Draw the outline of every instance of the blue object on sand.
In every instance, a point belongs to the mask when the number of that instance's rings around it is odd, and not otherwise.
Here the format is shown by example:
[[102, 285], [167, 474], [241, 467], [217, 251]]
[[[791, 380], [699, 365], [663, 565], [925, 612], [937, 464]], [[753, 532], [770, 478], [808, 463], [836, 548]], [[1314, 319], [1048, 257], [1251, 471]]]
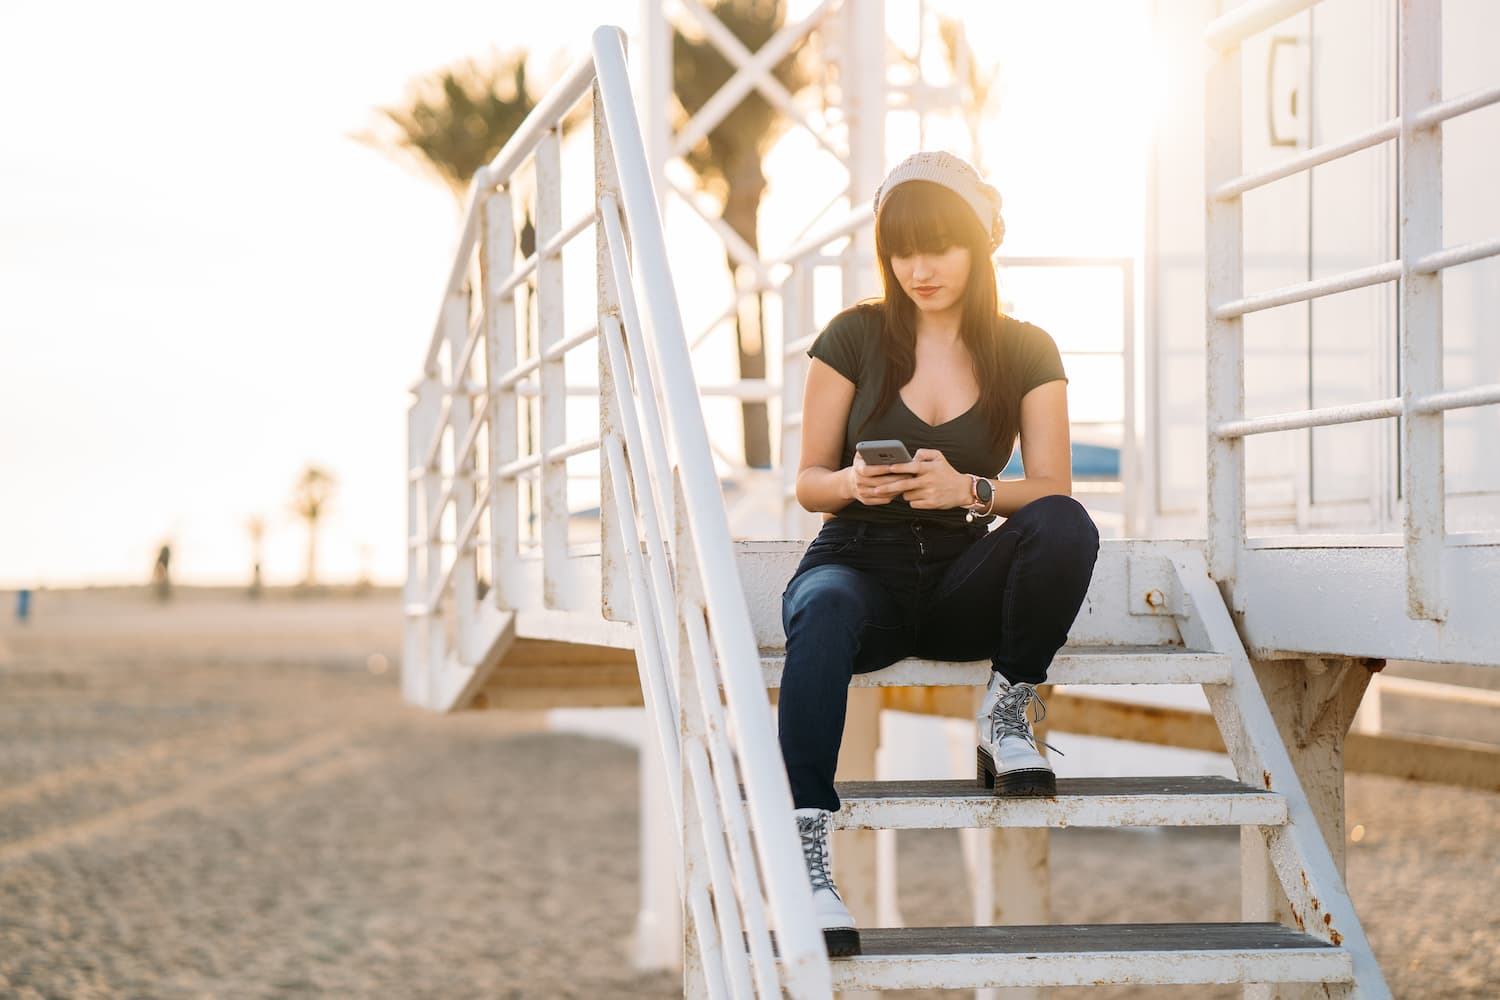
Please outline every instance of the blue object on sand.
[[[1106, 479], [1112, 478], [1117, 479], [1120, 475], [1120, 448], [1074, 443], [1072, 447], [1072, 474], [1075, 478]], [[1013, 453], [1001, 475], [1008, 478], [1024, 476], [1024, 467], [1019, 450]]]

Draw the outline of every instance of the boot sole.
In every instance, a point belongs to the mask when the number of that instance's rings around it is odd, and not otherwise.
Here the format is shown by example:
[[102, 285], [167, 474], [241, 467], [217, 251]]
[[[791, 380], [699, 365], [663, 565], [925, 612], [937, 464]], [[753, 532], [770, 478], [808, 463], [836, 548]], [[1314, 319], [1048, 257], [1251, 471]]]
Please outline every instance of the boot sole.
[[978, 779], [986, 789], [992, 789], [996, 795], [1011, 797], [1056, 797], [1055, 773], [1046, 769], [1030, 769], [999, 773], [989, 752], [981, 746], [976, 748]]
[[823, 933], [825, 944], [829, 957], [836, 958], [857, 956], [861, 954], [861, 946], [858, 930], [851, 928], [844, 929], [825, 929]]

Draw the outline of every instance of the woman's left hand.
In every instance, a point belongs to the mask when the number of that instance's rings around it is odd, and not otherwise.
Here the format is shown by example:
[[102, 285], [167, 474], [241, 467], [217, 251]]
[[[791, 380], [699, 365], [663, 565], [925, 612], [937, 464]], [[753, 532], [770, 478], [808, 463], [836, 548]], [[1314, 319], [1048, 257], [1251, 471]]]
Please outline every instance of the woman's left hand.
[[900, 492], [912, 508], [920, 509], [944, 509], [969, 506], [973, 502], [972, 481], [969, 476], [954, 469], [939, 450], [932, 449], [918, 449], [914, 454], [912, 462], [890, 466], [890, 473], [909, 473], [913, 478], [901, 484]]

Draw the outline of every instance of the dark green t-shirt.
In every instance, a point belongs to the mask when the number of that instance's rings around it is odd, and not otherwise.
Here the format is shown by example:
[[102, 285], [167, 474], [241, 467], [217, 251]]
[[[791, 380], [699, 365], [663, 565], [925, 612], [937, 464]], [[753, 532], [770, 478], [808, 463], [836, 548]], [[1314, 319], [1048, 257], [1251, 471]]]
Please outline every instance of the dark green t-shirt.
[[[879, 349], [883, 317], [880, 306], [866, 303], [854, 306], [836, 315], [808, 349], [808, 355], [827, 364], [856, 385], [839, 468], [852, 465], [855, 445], [862, 440], [895, 439], [904, 442], [911, 453], [923, 448], [937, 449], [957, 471], [995, 478], [1009, 461], [1015, 440], [994, 447], [986, 418], [978, 402], [966, 412], [940, 425], [930, 425], [912, 412], [898, 396], [882, 416], [866, 424], [880, 397], [885, 361]], [[1004, 316], [1001, 325], [1005, 360], [1021, 372], [1022, 396], [1038, 385], [1058, 379], [1067, 380], [1058, 349], [1050, 335], [1037, 326]], [[940, 510], [914, 509], [899, 496], [887, 505], [867, 506], [856, 500], [838, 512], [838, 517], [886, 523], [917, 520], [962, 526], [968, 511], [963, 507]]]

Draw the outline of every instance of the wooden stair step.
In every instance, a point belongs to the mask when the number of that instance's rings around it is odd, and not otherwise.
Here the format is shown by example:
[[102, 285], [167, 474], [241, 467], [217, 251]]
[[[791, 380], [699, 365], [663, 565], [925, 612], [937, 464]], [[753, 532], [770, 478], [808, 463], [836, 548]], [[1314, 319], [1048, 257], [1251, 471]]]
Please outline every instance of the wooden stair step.
[[[1230, 659], [1224, 654], [1167, 646], [1098, 646], [1064, 646], [1054, 657], [1047, 676], [1048, 684], [1227, 684], [1230, 679]], [[908, 658], [879, 670], [853, 676], [851, 684], [857, 687], [892, 686], [984, 686], [988, 681], [992, 666], [988, 660], [961, 662]], [[779, 687], [785, 657], [782, 651], [767, 651], [762, 654], [763, 673], [768, 687]]]
[[1095, 827], [1285, 825], [1288, 807], [1280, 795], [1219, 776], [1187, 776], [1179, 777], [1098, 777], [1057, 779], [1057, 798], [1001, 797], [982, 787], [976, 779], [841, 782], [836, 785], [843, 808], [833, 816], [834, 827], [844, 829], [932, 829], [1004, 827]]
[[862, 956], [830, 961], [836, 990], [1068, 986], [1128, 983], [1157, 984], [1351, 982], [1352, 964], [1348, 953], [1310, 935], [1275, 923], [1183, 923], [1179, 924], [1096, 924], [982, 927], [870, 928], [861, 930]]

